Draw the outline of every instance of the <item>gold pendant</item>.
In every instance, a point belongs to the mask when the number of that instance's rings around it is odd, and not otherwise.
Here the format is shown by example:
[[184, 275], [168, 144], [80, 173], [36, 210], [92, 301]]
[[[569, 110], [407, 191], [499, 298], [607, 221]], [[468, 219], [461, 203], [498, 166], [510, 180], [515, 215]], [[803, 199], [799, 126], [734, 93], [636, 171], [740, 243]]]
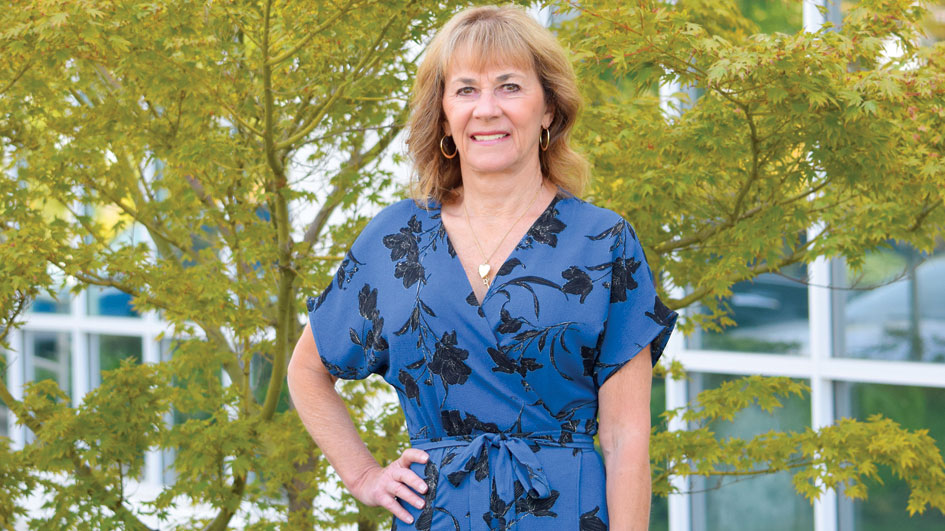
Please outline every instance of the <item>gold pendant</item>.
[[478, 266], [478, 271], [480, 276], [483, 280], [487, 280], [491, 268], [488, 263], [483, 263]]

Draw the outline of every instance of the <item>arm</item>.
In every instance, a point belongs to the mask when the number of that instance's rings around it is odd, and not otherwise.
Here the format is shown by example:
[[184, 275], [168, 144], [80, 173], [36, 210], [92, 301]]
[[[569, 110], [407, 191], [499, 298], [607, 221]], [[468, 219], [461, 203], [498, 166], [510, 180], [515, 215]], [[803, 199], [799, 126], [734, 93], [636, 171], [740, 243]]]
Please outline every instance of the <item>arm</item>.
[[599, 431], [606, 472], [606, 492], [610, 529], [640, 531], [648, 529], [651, 492], [651, 482], [649, 461], [650, 411], [650, 399], [652, 372], [650, 346], [647, 346], [603, 383], [599, 391]]
[[310, 324], [306, 323], [303, 333], [296, 345], [288, 367], [288, 386], [293, 403], [305, 427], [353, 496], [369, 506], [383, 506], [404, 522], [411, 523], [413, 517], [395, 500], [395, 496], [419, 508], [423, 507], [423, 501], [410, 487], [421, 493], [426, 492], [426, 482], [409, 469], [410, 462], [425, 462], [428, 457], [424, 451], [409, 448], [395, 461], [383, 469], [373, 457], [360, 437], [341, 398], [334, 389], [336, 378], [328, 373], [319, 357]]

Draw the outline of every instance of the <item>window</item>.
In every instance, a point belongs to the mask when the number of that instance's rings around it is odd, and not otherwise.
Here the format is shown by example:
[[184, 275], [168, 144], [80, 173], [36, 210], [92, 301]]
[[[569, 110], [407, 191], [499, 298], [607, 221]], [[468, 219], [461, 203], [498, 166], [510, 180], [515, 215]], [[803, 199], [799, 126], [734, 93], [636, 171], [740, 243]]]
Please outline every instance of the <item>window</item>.
[[26, 381], [40, 381], [48, 379], [55, 381], [66, 394], [71, 397], [71, 354], [70, 335], [66, 332], [29, 331], [25, 333], [26, 357]]
[[[10, 424], [10, 415], [9, 411], [4, 404], [0, 401], [0, 437], [10, 437], [9, 422]], [[6, 379], [7, 371], [8, 371], [7, 358], [8, 354], [4, 351], [0, 351], [0, 378]]]
[[846, 277], [840, 284], [849, 287], [843, 298], [840, 319], [843, 323], [841, 357], [945, 363], [945, 285], [945, 241], [939, 246], [937, 254], [924, 255], [910, 246], [890, 241], [887, 247], [867, 253], [863, 270], [857, 273], [847, 268]]
[[[941, 415], [945, 408], [945, 389], [921, 387], [838, 382], [834, 384], [836, 414], [837, 418], [848, 417], [863, 420], [877, 412], [892, 419], [908, 430], [929, 429], [929, 435], [938, 443], [939, 450], [945, 453], [945, 416]], [[855, 501], [839, 496], [838, 530], [881, 531], [893, 529], [916, 531], [928, 531], [945, 529], [945, 515], [930, 507], [923, 515], [909, 516], [906, 511], [909, 489], [905, 482], [891, 475], [887, 469], [879, 468], [883, 484], [873, 481], [867, 482], [869, 498], [865, 501]]]
[[[811, 504], [793, 489], [790, 472], [780, 472], [776, 474], [742, 478], [719, 476], [706, 478], [694, 477], [691, 483], [692, 497], [692, 531], [700, 531], [743, 529], [764, 529], [774, 531], [809, 530], [813, 528], [813, 510]], [[719, 439], [738, 437], [748, 440], [754, 436], [772, 430], [801, 430], [810, 425], [810, 396], [782, 398], [783, 407], [768, 414], [756, 406], [741, 410], [731, 422], [714, 422], [711, 427]], [[690, 402], [703, 389], [716, 388], [724, 382], [737, 378], [730, 375], [695, 373], [690, 375]]]
[[91, 334], [89, 338], [91, 362], [91, 379], [92, 387], [98, 386], [102, 380], [102, 373], [119, 368], [122, 361], [128, 359], [138, 363], [142, 362], [142, 338], [138, 336], [130, 336], [95, 334]]
[[[653, 378], [652, 382], [650, 408], [651, 408], [651, 426], [655, 427], [658, 426], [663, 429], [663, 420], [660, 416], [666, 409], [666, 380], [663, 378]], [[661, 531], [668, 530], [669, 526], [668, 505], [667, 497], [653, 496], [651, 502], [650, 524], [649, 529], [653, 531]]]
[[[687, 348], [691, 349], [810, 356], [809, 331], [808, 268], [803, 262], [786, 266], [778, 273], [764, 273], [748, 281], [738, 282], [731, 287], [732, 295], [724, 299], [722, 308], [728, 308], [726, 313], [737, 325], [724, 327], [721, 332], [700, 329], [686, 339]], [[806, 235], [800, 233], [798, 244], [806, 243]], [[698, 311], [707, 312], [700, 304]], [[784, 252], [789, 254], [792, 250], [786, 247]]]
[[67, 314], [70, 312], [70, 304], [71, 296], [66, 289], [57, 294], [56, 298], [51, 297], [48, 293], [43, 292], [35, 298], [29, 308], [29, 312], [38, 313]]
[[131, 301], [131, 296], [114, 288], [109, 288], [91, 287], [87, 290], [88, 302], [88, 314], [95, 316], [137, 317], [140, 315], [132, 308]]

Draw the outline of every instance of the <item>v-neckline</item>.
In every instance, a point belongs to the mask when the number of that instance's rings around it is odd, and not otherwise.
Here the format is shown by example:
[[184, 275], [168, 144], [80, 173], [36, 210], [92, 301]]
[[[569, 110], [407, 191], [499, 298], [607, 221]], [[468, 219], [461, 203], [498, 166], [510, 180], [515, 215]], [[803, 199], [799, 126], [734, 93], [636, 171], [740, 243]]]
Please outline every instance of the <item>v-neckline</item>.
[[[483, 316], [483, 307], [492, 294], [498, 275], [515, 256], [539, 221], [563, 198], [559, 196], [560, 188], [556, 186], [556, 190], [551, 200], [537, 217], [532, 222], [500, 266], [493, 280], [489, 285], [481, 301], [476, 298], [475, 290], [470, 281], [461, 258], [456, 251], [442, 218], [442, 203], [438, 201], [432, 210], [436, 210], [439, 216], [439, 221], [447, 243], [447, 249], [453, 248], [455, 255], [450, 255], [450, 261], [458, 264], [460, 272], [477, 304], [475, 306], [479, 315]], [[468, 302], [469, 296], [465, 298]]]

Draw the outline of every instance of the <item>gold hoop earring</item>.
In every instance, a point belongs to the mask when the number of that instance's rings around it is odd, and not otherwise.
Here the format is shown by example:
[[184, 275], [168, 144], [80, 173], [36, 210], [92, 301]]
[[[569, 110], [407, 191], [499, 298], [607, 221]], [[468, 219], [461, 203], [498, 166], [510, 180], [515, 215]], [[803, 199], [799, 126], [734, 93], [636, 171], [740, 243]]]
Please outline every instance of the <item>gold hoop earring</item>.
[[454, 148], [456, 148], [452, 154], [447, 154], [447, 153], [444, 147], [444, 142], [447, 138], [451, 138], [450, 136], [444, 135], [441, 139], [439, 146], [442, 153], [444, 157], [448, 159], [452, 159], [456, 156], [458, 152], [458, 147], [457, 149], [454, 143]]
[[550, 130], [546, 128], [542, 127], [540, 134], [539, 141], [539, 145], [542, 151], [546, 151], [550, 144]]

